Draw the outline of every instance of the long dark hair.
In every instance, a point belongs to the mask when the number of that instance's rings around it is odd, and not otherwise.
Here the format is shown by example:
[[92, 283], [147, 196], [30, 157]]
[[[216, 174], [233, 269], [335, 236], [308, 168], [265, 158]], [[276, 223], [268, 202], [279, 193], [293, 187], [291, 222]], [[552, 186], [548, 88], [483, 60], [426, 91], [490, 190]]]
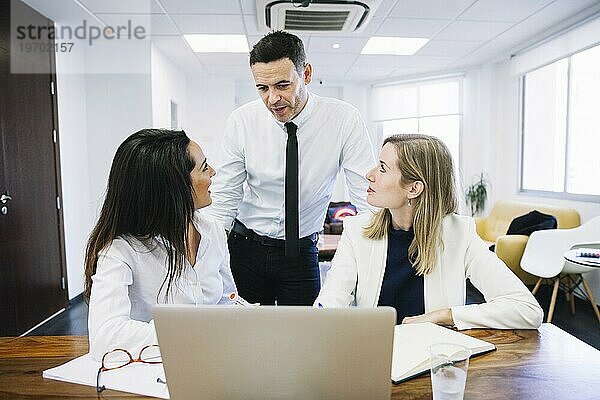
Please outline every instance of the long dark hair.
[[85, 282], [84, 299], [89, 302], [93, 276], [97, 269], [98, 254], [109, 246], [116, 237], [122, 235], [130, 235], [143, 242], [149, 242], [155, 237], [159, 237], [167, 252], [168, 258], [168, 271], [160, 290], [167, 283], [165, 297], [167, 298], [172, 284], [180, 277], [184, 267], [187, 250], [187, 231], [194, 212], [193, 191], [190, 174], [196, 164], [187, 152], [190, 141], [185, 132], [159, 129], [143, 129], [129, 136], [119, 147], [112, 162], [106, 195], [98, 221], [90, 235], [87, 245], [85, 259]]

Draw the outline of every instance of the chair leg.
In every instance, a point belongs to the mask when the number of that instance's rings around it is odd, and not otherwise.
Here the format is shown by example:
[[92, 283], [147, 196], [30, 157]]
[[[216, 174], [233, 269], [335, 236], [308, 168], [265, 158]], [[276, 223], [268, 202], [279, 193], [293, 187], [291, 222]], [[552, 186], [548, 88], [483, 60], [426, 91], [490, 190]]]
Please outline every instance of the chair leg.
[[574, 292], [577, 285], [576, 281], [573, 277], [569, 275], [570, 284], [569, 293], [569, 297], [571, 312], [572, 315], [575, 315], [575, 299]]
[[587, 295], [591, 303], [595, 313], [600, 323], [600, 312], [598, 308], [592, 292], [586, 280], [581, 275], [582, 282]]
[[566, 301], [570, 303], [570, 308], [572, 316], [573, 315], [575, 314], [575, 310], [574, 291], [577, 286], [577, 282], [574, 280], [572, 275], [568, 274], [564, 276], [565, 294]]
[[535, 295], [539, 289], [543, 280], [543, 278], [539, 278], [536, 283], [533, 289], [532, 290], [532, 294]]
[[554, 281], [553, 290], [550, 303], [547, 321], [549, 324], [552, 320], [553, 315], [557, 297], [560, 281], [560, 276], [555, 276]]

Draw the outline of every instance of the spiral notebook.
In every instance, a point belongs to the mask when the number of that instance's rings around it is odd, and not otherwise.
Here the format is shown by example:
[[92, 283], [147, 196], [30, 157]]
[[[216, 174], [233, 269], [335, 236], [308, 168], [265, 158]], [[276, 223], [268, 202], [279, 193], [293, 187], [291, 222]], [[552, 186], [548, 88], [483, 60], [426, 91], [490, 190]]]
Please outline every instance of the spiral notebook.
[[428, 347], [435, 343], [452, 343], [461, 345], [471, 349], [472, 356], [492, 351], [496, 349], [494, 344], [443, 327], [432, 323], [420, 323], [416, 324], [403, 324], [395, 326], [392, 362], [392, 383], [398, 384], [425, 373], [430, 370], [429, 360]]

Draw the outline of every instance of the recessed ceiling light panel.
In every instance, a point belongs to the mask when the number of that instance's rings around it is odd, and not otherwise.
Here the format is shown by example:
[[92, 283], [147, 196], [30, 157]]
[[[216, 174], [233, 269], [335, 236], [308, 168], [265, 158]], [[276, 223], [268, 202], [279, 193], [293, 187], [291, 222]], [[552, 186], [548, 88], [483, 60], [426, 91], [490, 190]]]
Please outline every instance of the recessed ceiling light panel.
[[415, 38], [393, 37], [381, 37], [375, 36], [370, 38], [361, 51], [361, 54], [397, 55], [413, 55], [430, 40], [426, 38]]
[[249, 51], [247, 40], [245, 35], [226, 35], [204, 34], [185, 34], [184, 37], [194, 52], [207, 53], [248, 53]]

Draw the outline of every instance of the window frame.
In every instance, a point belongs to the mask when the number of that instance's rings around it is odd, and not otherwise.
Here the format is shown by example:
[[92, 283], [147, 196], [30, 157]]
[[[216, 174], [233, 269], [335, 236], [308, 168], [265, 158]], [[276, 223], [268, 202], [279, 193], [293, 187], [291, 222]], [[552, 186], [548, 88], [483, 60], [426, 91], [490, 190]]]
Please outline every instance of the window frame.
[[[384, 86], [415, 86], [419, 87], [417, 94], [417, 114], [400, 118], [373, 119], [371, 123], [375, 124], [377, 139], [380, 147], [384, 140], [383, 133], [383, 122], [392, 121], [410, 119], [417, 119], [417, 127], [419, 127], [419, 120], [425, 118], [451, 116], [458, 116], [459, 120], [458, 127], [458, 160], [454, 160], [457, 171], [462, 171], [463, 155], [463, 138], [464, 116], [464, 84], [465, 74], [462, 73], [445, 76], [439, 76], [413, 80], [392, 82], [379, 85], [374, 85], [372, 88]], [[419, 115], [420, 110], [419, 103], [421, 93], [420, 87], [429, 84], [442, 83], [455, 82], [458, 84], [458, 102], [457, 113], [445, 114], [435, 114]]]
[[[571, 105], [572, 95], [571, 91], [572, 75], [572, 57], [577, 54], [585, 51], [600, 45], [590, 46], [561, 58], [552, 61], [526, 72], [519, 76], [519, 154], [517, 192], [520, 194], [538, 197], [585, 202], [600, 202], [600, 194], [596, 195], [586, 194], [579, 194], [567, 192], [569, 158], [568, 160], [569, 148], [569, 138], [571, 122]], [[564, 160], [563, 183], [563, 188], [562, 192], [534, 189], [527, 189], [523, 187], [524, 173], [524, 164], [525, 120], [525, 109], [526, 75], [530, 73], [562, 60], [566, 58], [568, 63], [567, 70], [567, 80], [566, 129]]]

